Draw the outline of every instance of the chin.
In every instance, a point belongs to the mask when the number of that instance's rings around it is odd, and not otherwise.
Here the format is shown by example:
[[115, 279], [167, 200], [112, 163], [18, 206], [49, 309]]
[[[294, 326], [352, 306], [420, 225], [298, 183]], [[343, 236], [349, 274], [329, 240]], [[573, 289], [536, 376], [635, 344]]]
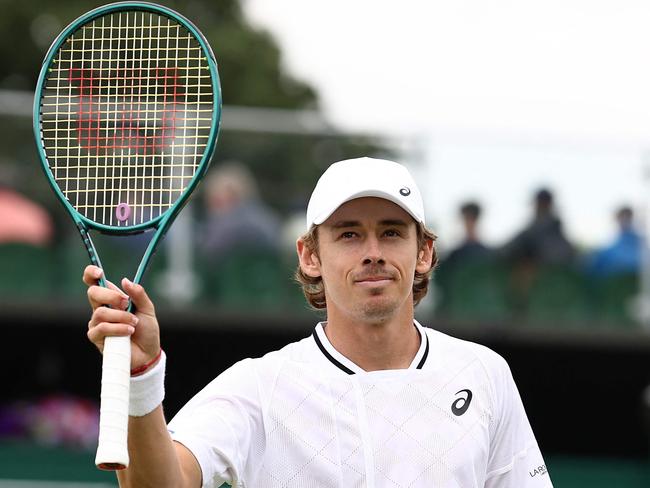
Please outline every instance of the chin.
[[379, 300], [371, 300], [363, 305], [361, 312], [363, 316], [366, 320], [371, 320], [382, 321], [388, 319], [396, 314], [399, 310], [399, 306], [395, 301], [384, 299]]

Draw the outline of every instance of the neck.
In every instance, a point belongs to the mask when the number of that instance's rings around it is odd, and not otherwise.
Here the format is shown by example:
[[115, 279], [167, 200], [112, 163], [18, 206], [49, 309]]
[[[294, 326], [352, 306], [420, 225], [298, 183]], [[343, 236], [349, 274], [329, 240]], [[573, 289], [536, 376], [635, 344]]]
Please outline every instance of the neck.
[[478, 235], [477, 230], [475, 225], [466, 225], [466, 241], [469, 242], [477, 242], [478, 240]]
[[409, 367], [420, 346], [420, 336], [413, 323], [413, 311], [411, 307], [410, 313], [404, 313], [383, 321], [365, 321], [357, 318], [341, 316], [328, 310], [328, 320], [325, 329], [326, 336], [334, 348], [365, 371], [371, 371], [393, 369], [404, 369]]

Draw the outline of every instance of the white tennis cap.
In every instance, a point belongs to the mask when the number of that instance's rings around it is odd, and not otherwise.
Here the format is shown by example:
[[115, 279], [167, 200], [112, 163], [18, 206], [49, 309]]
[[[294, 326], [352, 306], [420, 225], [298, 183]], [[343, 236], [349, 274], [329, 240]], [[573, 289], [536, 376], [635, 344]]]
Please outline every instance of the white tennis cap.
[[313, 225], [320, 225], [345, 202], [362, 197], [376, 197], [386, 199], [400, 206], [418, 222], [425, 223], [423, 203], [421, 194], [413, 178], [404, 166], [393, 161], [365, 157], [361, 158], [345, 160], [334, 163], [325, 171], [318, 181], [310, 199], [307, 210], [307, 230]]

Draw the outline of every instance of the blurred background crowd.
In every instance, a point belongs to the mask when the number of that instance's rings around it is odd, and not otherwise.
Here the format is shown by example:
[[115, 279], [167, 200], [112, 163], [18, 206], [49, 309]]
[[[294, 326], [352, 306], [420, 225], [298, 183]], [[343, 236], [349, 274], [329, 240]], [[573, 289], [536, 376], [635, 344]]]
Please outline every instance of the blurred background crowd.
[[[269, 32], [249, 21], [239, 0], [197, 1], [161, 1], [196, 22], [213, 47], [218, 60], [224, 98], [223, 125], [210, 171], [153, 259], [144, 282], [171, 330], [186, 330], [200, 341], [204, 330], [219, 330], [220, 321], [246, 326], [233, 348], [248, 356], [252, 334], [265, 326], [260, 317], [307, 334], [315, 319], [293, 279], [296, 239], [304, 230], [304, 214], [309, 194], [319, 175], [333, 161], [366, 155], [394, 159], [408, 165], [419, 176], [424, 193], [436, 190], [426, 165], [440, 163], [422, 156], [420, 140], [340, 128], [325, 118], [317, 89], [288, 72], [278, 44]], [[528, 216], [508, 235], [496, 240], [486, 227], [485, 214], [497, 220], [502, 209], [474, 191], [474, 183], [442, 208], [430, 209], [429, 227], [438, 235], [439, 265], [434, 273], [431, 291], [416, 313], [422, 322], [481, 343], [530, 330], [532, 339], [509, 357], [515, 376], [520, 375], [524, 398], [531, 397], [531, 422], [546, 426], [556, 419], [540, 406], [553, 387], [541, 382], [547, 393], [535, 395], [535, 379], [545, 378], [532, 359], [517, 371], [516, 354], [529, 350], [546, 357], [599, 332], [603, 338], [602, 352], [608, 343], [633, 347], [635, 361], [649, 359], [648, 329], [646, 215], [645, 201], [634, 194], [591, 218], [612, 229], [609, 236], [586, 245], [563, 217], [562, 190], [541, 179], [529, 192], [526, 204], [514, 197], [507, 205]], [[67, 23], [100, 2], [73, 0], [58, 2], [0, 0], [0, 34], [6, 38], [0, 45], [0, 193], [0, 330], [10, 339], [39, 336], [40, 347], [35, 357], [21, 357], [6, 341], [3, 380], [7, 396], [0, 397], [0, 480], [19, 477], [27, 458], [38, 463], [52, 451], [39, 451], [40, 446], [92, 450], [96, 436], [96, 392], [80, 387], [64, 374], [71, 356], [88, 349], [82, 333], [89, 316], [81, 274], [88, 259], [77, 232], [41, 173], [32, 127], [32, 96], [41, 63], [49, 44]], [[634, 365], [634, 383], [626, 410], [637, 434], [627, 452], [620, 439], [608, 454], [627, 459], [608, 465], [604, 461], [563, 462], [562, 454], [588, 455], [577, 442], [540, 434], [542, 449], [548, 446], [557, 469], [583, 480], [593, 472], [595, 482], [562, 486], [641, 486], [650, 479], [645, 462], [633, 464], [650, 453], [640, 398], [642, 387], [649, 383], [647, 362]], [[134, 274], [149, 236], [127, 242], [108, 236], [93, 237], [108, 278], [114, 281]], [[52, 337], [40, 335], [53, 322], [76, 338], [65, 353], [56, 350]], [[15, 383], [10, 371], [18, 369], [13, 360], [28, 364], [29, 380]], [[67, 462], [93, 464], [87, 454], [58, 461], [60, 467]], [[70, 476], [47, 471], [53, 466], [44, 464], [42, 477]], [[453, 221], [456, 232], [438, 222]], [[616, 481], [627, 468], [628, 482]], [[596, 470], [597, 465], [612, 467], [607, 473]], [[567, 384], [554, 393], [569, 394]], [[9, 40], [21, 38], [20, 50]], [[622, 378], [606, 378], [612, 385]], [[597, 391], [589, 383], [583, 391]], [[555, 370], [547, 376], [564, 374]]]
[[[611, 219], [617, 227], [609, 242], [593, 248], [580, 248], [568, 238], [560, 215], [555, 208], [552, 188], [540, 188], [530, 198], [530, 218], [523, 228], [500, 245], [485, 244], [481, 236], [482, 203], [470, 199], [461, 203], [456, 214], [464, 233], [458, 242], [449, 243], [445, 234], [438, 237], [440, 262], [433, 275], [434, 286], [421, 313], [425, 318], [436, 317], [452, 322], [489, 322], [522, 327], [529, 326], [643, 328], [642, 271], [645, 242], [635, 218], [635, 209], [624, 203], [602, 219]], [[265, 196], [254, 170], [243, 161], [217, 159], [197, 195], [153, 261], [145, 282], [153, 296], [163, 298], [165, 306], [234, 309], [251, 306], [304, 313], [307, 307], [292, 276], [296, 264], [295, 241], [304, 231], [305, 196], [283, 203]], [[75, 229], [65, 216], [60, 205], [50, 201], [49, 193], [34, 193], [19, 183], [20, 178], [5, 177], [0, 188], [0, 259], [3, 271], [0, 283], [4, 300], [46, 303], [51, 300], [77, 302], [84, 292], [78, 276], [87, 259]], [[129, 240], [99, 236], [96, 240], [103, 266], [114, 281], [133, 274], [150, 235], [145, 233], [139, 239]], [[31, 165], [30, 182], [41, 179], [35, 164]], [[305, 193], [311, 182], [303, 181]]]

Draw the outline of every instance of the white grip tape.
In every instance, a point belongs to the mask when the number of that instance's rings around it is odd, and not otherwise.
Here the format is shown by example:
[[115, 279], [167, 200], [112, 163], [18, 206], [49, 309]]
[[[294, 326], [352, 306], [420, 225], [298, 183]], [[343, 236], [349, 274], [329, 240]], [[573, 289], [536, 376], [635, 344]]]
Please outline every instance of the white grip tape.
[[106, 337], [104, 343], [101, 388], [101, 396], [98, 446], [95, 460], [95, 464], [104, 469], [116, 469], [128, 467], [129, 463], [128, 449], [127, 445], [130, 378], [131, 344], [129, 335], [122, 337]]
[[161, 350], [161, 356], [157, 363], [143, 374], [131, 378], [130, 389], [129, 416], [140, 417], [148, 414], [157, 408], [162, 402], [164, 398], [164, 380], [166, 361], [166, 354]]

